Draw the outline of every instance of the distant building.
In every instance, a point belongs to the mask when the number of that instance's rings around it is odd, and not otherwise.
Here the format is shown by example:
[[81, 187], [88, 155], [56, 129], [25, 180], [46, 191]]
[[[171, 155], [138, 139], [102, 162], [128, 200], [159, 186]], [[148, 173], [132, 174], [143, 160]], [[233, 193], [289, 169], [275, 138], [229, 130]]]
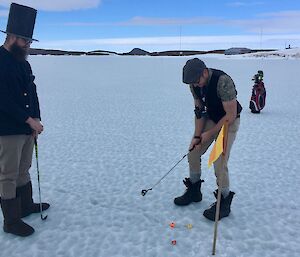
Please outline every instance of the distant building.
[[250, 50], [252, 49], [245, 48], [230, 48], [226, 50], [225, 50], [224, 54], [227, 55], [233, 55], [244, 54], [253, 52]]

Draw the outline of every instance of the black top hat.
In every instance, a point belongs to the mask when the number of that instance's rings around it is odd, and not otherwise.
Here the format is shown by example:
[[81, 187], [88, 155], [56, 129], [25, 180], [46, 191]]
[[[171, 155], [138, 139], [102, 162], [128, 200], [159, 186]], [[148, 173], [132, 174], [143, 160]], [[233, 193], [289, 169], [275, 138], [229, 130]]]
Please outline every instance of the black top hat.
[[14, 3], [12, 3], [10, 7], [9, 15], [8, 20], [6, 31], [4, 31], [0, 30], [0, 31], [5, 33], [8, 34], [12, 34], [22, 38], [29, 39], [35, 41], [39, 41], [37, 40], [32, 38], [35, 22], [36, 18], [37, 10], [33, 9], [33, 8], [21, 5]]

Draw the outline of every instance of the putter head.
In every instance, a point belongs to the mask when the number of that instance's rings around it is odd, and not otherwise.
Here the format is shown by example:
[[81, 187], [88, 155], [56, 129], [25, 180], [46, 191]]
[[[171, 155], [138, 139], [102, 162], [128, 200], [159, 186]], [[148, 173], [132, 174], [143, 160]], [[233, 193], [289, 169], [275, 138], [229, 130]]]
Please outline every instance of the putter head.
[[144, 196], [145, 196], [148, 191], [152, 190], [152, 188], [150, 188], [146, 190], [145, 189], [141, 191], [141, 195]]
[[141, 193], [142, 196], [145, 196], [148, 190], [142, 190]]

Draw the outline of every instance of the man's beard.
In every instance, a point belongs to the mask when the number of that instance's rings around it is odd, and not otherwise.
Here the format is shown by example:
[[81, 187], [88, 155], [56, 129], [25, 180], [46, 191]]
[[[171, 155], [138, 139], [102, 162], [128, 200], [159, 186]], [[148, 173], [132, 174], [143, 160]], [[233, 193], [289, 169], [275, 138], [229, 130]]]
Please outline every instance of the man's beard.
[[25, 61], [27, 59], [28, 55], [28, 49], [20, 47], [21, 46], [18, 46], [16, 42], [12, 44], [10, 48], [10, 51], [15, 58], [19, 61]]

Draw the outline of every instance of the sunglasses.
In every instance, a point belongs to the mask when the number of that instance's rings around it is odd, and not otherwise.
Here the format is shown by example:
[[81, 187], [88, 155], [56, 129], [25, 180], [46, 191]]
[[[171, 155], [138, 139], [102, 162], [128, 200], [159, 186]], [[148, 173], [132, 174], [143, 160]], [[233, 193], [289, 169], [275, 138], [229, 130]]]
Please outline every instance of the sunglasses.
[[31, 45], [33, 41], [30, 39], [23, 38], [21, 37], [17, 37], [20, 39], [27, 45]]

